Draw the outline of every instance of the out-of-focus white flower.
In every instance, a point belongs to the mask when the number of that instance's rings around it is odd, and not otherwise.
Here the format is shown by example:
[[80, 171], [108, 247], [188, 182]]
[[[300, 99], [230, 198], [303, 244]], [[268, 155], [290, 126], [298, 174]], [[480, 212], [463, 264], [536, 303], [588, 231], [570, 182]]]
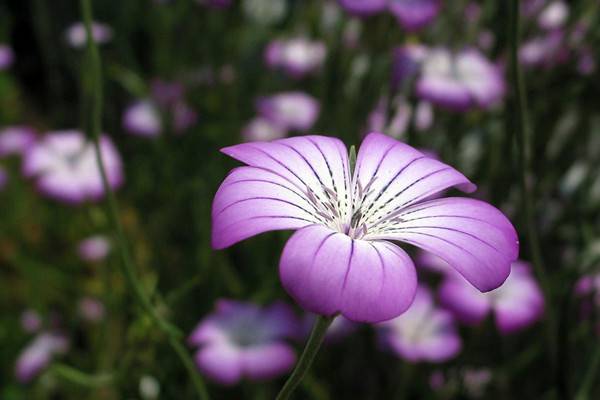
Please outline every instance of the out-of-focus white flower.
[[[70, 26], [67, 30], [65, 35], [68, 43], [74, 48], [82, 48], [86, 46], [87, 36], [85, 26], [82, 22], [77, 22]], [[96, 22], [92, 22], [92, 35], [96, 43], [101, 44], [109, 42], [113, 36], [113, 31], [108, 25]]]

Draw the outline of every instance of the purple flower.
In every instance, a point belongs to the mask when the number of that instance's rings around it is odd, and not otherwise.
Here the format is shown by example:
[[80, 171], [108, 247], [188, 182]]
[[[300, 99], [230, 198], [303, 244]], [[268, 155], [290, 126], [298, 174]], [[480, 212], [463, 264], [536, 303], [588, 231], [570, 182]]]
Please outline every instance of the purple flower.
[[286, 40], [275, 40], [268, 45], [265, 51], [265, 61], [270, 68], [281, 68], [290, 76], [296, 78], [300, 78], [318, 69], [323, 63], [327, 54], [327, 50], [324, 43], [319, 41], [312, 42], [303, 37]]
[[425, 46], [414, 44], [409, 44], [394, 49], [393, 54], [392, 79], [392, 86], [396, 88], [401, 88], [405, 83], [413, 78], [418, 72], [424, 59], [426, 58], [428, 50]]
[[128, 107], [123, 116], [123, 126], [126, 131], [132, 134], [147, 137], [157, 137], [160, 133], [162, 129], [162, 123], [160, 113], [154, 104], [148, 100], [142, 100], [134, 103]]
[[462, 322], [473, 324], [482, 321], [489, 313], [494, 312], [496, 324], [499, 330], [506, 334], [525, 328], [540, 319], [544, 310], [544, 299], [540, 288], [530, 271], [529, 265], [521, 261], [513, 262], [511, 272], [505, 283], [497, 289], [487, 293], [481, 293], [475, 290], [454, 274], [448, 274], [440, 288], [440, 297], [442, 304], [452, 311]]
[[418, 96], [437, 105], [458, 111], [464, 111], [474, 107], [488, 108], [501, 100], [505, 92], [505, 83], [502, 73], [499, 68], [488, 60], [476, 50], [468, 49], [455, 54], [443, 48], [438, 48], [430, 51], [423, 64], [421, 75], [417, 83], [417, 92]]
[[460, 352], [462, 345], [460, 337], [455, 326], [454, 319], [450, 313], [435, 306], [432, 295], [426, 287], [419, 287], [413, 303], [405, 313], [398, 317], [378, 325], [383, 341], [387, 345], [400, 357], [412, 362], [424, 361], [433, 362], [443, 362], [454, 357]]
[[383, 134], [372, 133], [365, 138], [358, 154], [355, 171], [351, 176], [346, 146], [339, 139], [320, 136], [306, 136], [282, 139], [267, 143], [255, 142], [236, 145], [222, 149], [224, 153], [246, 164], [233, 170], [221, 185], [214, 199], [212, 214], [212, 246], [217, 249], [223, 249], [254, 235], [273, 230], [297, 229], [284, 248], [280, 263], [280, 277], [287, 292], [306, 310], [322, 315], [341, 314], [353, 322], [378, 322], [397, 317], [410, 306], [416, 290], [417, 282], [413, 261], [402, 249], [389, 241], [401, 241], [427, 250], [445, 259], [479, 290], [490, 291], [503, 283], [510, 271], [510, 263], [517, 258], [518, 246], [516, 232], [508, 220], [500, 211], [484, 202], [465, 198], [430, 199], [436, 194], [454, 186], [470, 192], [476, 188], [467, 178], [453, 168]]
[[[104, 195], [104, 191], [100, 171], [97, 165], [93, 144], [85, 138], [81, 131], [71, 130], [49, 132], [24, 154], [23, 169], [25, 176], [35, 177], [37, 185], [40, 191], [48, 196], [69, 203], [74, 204], [101, 199]], [[100, 139], [100, 146], [109, 184], [113, 189], [118, 187], [124, 182], [121, 159], [109, 136], [103, 135]]]
[[254, 380], [261, 380], [273, 378], [290, 370], [296, 359], [294, 349], [283, 340], [295, 335], [298, 328], [298, 322], [290, 308], [282, 303], [277, 303], [269, 307], [261, 308], [253, 304], [221, 299], [216, 305], [216, 310], [200, 322], [194, 330], [189, 339], [190, 344], [199, 348], [195, 358], [198, 367], [203, 373], [216, 382], [226, 385], [236, 384], [243, 378]]
[[519, 59], [522, 64], [528, 67], [542, 67], [549, 68], [559, 64], [565, 63], [569, 57], [569, 51], [565, 41], [565, 33], [561, 30], [556, 30], [547, 33], [542, 36], [535, 37], [523, 43], [519, 50]]
[[151, 86], [152, 99], [162, 108], [167, 108], [171, 107], [182, 100], [184, 96], [185, 90], [184, 86], [178, 82], [170, 82], [159, 79], [153, 79]]
[[245, 141], [266, 141], [283, 138], [287, 135], [287, 130], [265, 118], [261, 117], [255, 117], [243, 128], [242, 135]]
[[7, 45], [3, 44], [0, 44], [0, 70], [3, 70], [8, 68], [13, 64], [14, 60], [14, 53], [12, 49]]
[[41, 328], [42, 324], [42, 320], [39, 314], [34, 310], [28, 309], [22, 313], [21, 318], [21, 326], [24, 331], [28, 333], [32, 333], [36, 332]]
[[105, 313], [105, 308], [103, 303], [97, 299], [89, 297], [85, 297], [80, 300], [79, 305], [79, 313], [83, 319], [89, 322], [94, 323], [100, 322], [104, 319]]
[[0, 130], [0, 157], [16, 154], [21, 155], [35, 143], [36, 139], [36, 133], [34, 129], [26, 126], [11, 126]]
[[[77, 22], [70, 26], [65, 33], [67, 41], [71, 47], [79, 49], [85, 47], [87, 38], [85, 27], [82, 22]], [[113, 34], [112, 30], [108, 25], [96, 22], [92, 22], [92, 35], [96, 43], [101, 44], [109, 42], [112, 38]]]
[[179, 101], [174, 105], [172, 109], [173, 125], [174, 132], [178, 134], [182, 133], [196, 123], [198, 119], [198, 115], [188, 104], [183, 101]]
[[26, 383], [30, 381], [38, 375], [43, 370], [48, 366], [54, 356], [65, 353], [68, 349], [69, 344], [67, 338], [59, 334], [55, 333], [43, 332], [38, 335], [23, 351], [19, 356], [16, 362], [15, 371], [16, 378], [19, 382]]
[[87, 238], [81, 241], [78, 246], [78, 253], [81, 259], [85, 261], [94, 262], [100, 261], [106, 258], [109, 253], [111, 249], [111, 245], [109, 239], [102, 235], [96, 235]]
[[538, 17], [538, 23], [541, 28], [548, 30], [552, 30], [560, 28], [565, 24], [569, 16], [569, 8], [567, 4], [560, 0], [556, 0], [558, 1], [553, 1], [544, 8]]
[[305, 131], [311, 128], [317, 120], [320, 110], [320, 106], [317, 100], [305, 93], [301, 92], [284, 92], [268, 97], [260, 98], [257, 102], [257, 108], [260, 114], [274, 123], [286, 129]]
[[441, 10], [441, 0], [389, 0], [389, 7], [390, 11], [397, 19], [402, 27], [406, 30], [411, 31], [415, 31], [420, 29], [432, 22]]
[[349, 13], [353, 15], [360, 16], [369, 16], [380, 12], [385, 10], [387, 6], [389, 0], [338, 0], [338, 2], [342, 8], [343, 8]]

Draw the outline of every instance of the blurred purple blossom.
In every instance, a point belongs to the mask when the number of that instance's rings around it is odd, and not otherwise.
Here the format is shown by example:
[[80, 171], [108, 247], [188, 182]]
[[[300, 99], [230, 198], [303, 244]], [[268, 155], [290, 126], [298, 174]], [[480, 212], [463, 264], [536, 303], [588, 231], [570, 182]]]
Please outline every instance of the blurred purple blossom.
[[270, 43], [267, 47], [264, 54], [266, 65], [273, 69], [282, 69], [290, 76], [296, 78], [300, 78], [320, 68], [325, 60], [327, 50], [324, 43], [320, 41], [311, 41], [302, 37], [283, 40], [276, 40]]
[[95, 298], [89, 297], [84, 297], [79, 301], [78, 308], [79, 313], [82, 318], [87, 321], [91, 323], [95, 323], [99, 322], [103, 320], [105, 316], [105, 308], [103, 303], [99, 300]]
[[33, 128], [26, 126], [10, 126], [0, 130], [0, 157], [16, 154], [21, 155], [31, 147], [35, 142], [37, 137], [36, 132]]
[[31, 309], [27, 309], [22, 313], [21, 318], [21, 326], [24, 332], [29, 333], [34, 333], [38, 331], [42, 326], [42, 319], [37, 311]]
[[106, 236], [100, 235], [94, 235], [83, 240], [79, 243], [78, 248], [78, 253], [81, 259], [85, 261], [92, 262], [96, 262], [104, 260], [109, 253], [111, 249], [111, 245], [109, 240]]
[[284, 92], [267, 97], [259, 98], [255, 104], [260, 115], [283, 128], [292, 130], [305, 131], [311, 128], [315, 123], [319, 115], [320, 109], [319, 102], [311, 96], [302, 92]]
[[13, 64], [14, 60], [14, 53], [12, 49], [12, 48], [5, 44], [0, 44], [0, 71], [8, 68]]
[[430, 50], [423, 63], [421, 74], [416, 85], [417, 96], [439, 106], [458, 111], [466, 111], [474, 107], [488, 108], [498, 103], [505, 95], [505, 82], [501, 69], [487, 59], [478, 51], [474, 49], [467, 49], [454, 54], [444, 48], [437, 48]]
[[[23, 167], [23, 172], [25, 176], [34, 178], [40, 192], [52, 198], [72, 204], [98, 200], [104, 196], [104, 189], [93, 146], [80, 131], [72, 130], [49, 132], [24, 154]], [[124, 180], [121, 158], [110, 138], [103, 134], [100, 139], [100, 146], [109, 185], [114, 189], [120, 187]]]
[[279, 303], [263, 308], [251, 303], [246, 303], [230, 300], [219, 300], [216, 305], [215, 311], [204, 318], [196, 327], [188, 339], [191, 346], [199, 347], [195, 357], [196, 363], [201, 372], [214, 381], [224, 385], [234, 385], [244, 378], [252, 380], [264, 380], [278, 376], [290, 370], [296, 359], [294, 349], [283, 339], [295, 337], [299, 328], [297, 319], [289, 306]]
[[282, 138], [287, 135], [287, 130], [267, 119], [259, 116], [251, 120], [242, 130], [242, 136], [245, 141], [268, 141]]
[[415, 78], [421, 67], [422, 62], [426, 58], [428, 50], [425, 46], [414, 44], [408, 44], [394, 49], [393, 52], [392, 79], [392, 88], [401, 89], [410, 81]]
[[22, 383], [29, 382], [45, 369], [56, 355], [63, 354], [68, 350], [69, 344], [67, 338], [61, 334], [48, 332], [42, 332], [24, 349], [17, 359], [15, 369], [15, 374], [18, 381]]
[[233, 170], [224, 181], [215, 196], [212, 213], [212, 247], [222, 249], [262, 232], [289, 229], [297, 230], [287, 242], [280, 260], [280, 278], [285, 289], [305, 310], [322, 315], [340, 314], [355, 322], [379, 322], [399, 316], [411, 305], [417, 285], [416, 273], [411, 259], [402, 249], [389, 241], [401, 241], [430, 251], [445, 259], [480, 291], [496, 289], [507, 277], [518, 252], [517, 236], [510, 222], [499, 210], [481, 201], [459, 197], [427, 200], [453, 186], [471, 193], [476, 187], [466, 177], [451, 167], [383, 134], [371, 133], [364, 139], [357, 156], [355, 175], [351, 178], [347, 149], [339, 139], [321, 136], [303, 136], [267, 142], [244, 143], [222, 149], [223, 153], [246, 164]]
[[388, 0], [338, 0], [339, 5], [348, 12], [353, 15], [360, 16], [367, 16], [372, 15], [385, 10], [388, 4]]
[[420, 29], [432, 22], [441, 10], [441, 0], [389, 0], [389, 10], [397, 19], [402, 27], [408, 31], [415, 31]]
[[470, 324], [480, 323], [489, 314], [493, 312], [498, 329], [505, 335], [522, 329], [534, 323], [542, 317], [544, 310], [544, 297], [538, 284], [533, 276], [527, 263], [518, 260], [512, 264], [511, 272], [505, 283], [497, 289], [486, 293], [482, 293], [475, 290], [470, 286], [464, 283], [463, 279], [451, 273], [447, 274], [445, 279], [440, 288], [440, 298], [443, 305], [449, 309], [463, 322]]
[[417, 290], [416, 296], [413, 303], [407, 311], [399, 317], [377, 325], [380, 332], [383, 343], [399, 356], [407, 361], [414, 362], [424, 361], [431, 362], [444, 362], [454, 357], [461, 351], [462, 343], [451, 313], [435, 306], [431, 292], [425, 287], [420, 286]]
[[128, 107], [123, 116], [123, 126], [126, 131], [132, 134], [147, 137], [155, 137], [159, 135], [162, 129], [162, 123], [160, 113], [156, 106], [149, 100], [139, 100]]
[[[79, 49], [85, 47], [87, 38], [85, 27], [82, 22], [77, 22], [70, 26], [65, 33], [66, 40], [71, 47]], [[108, 25], [97, 22], [93, 22], [92, 27], [92, 35], [96, 43], [101, 44], [109, 42], [113, 36], [113, 31]]]
[[556, 29], [561, 28], [565, 25], [569, 16], [569, 6], [563, 1], [559, 0], [552, 1], [542, 9], [538, 17], [538, 23], [541, 28], [548, 30], [552, 30]]

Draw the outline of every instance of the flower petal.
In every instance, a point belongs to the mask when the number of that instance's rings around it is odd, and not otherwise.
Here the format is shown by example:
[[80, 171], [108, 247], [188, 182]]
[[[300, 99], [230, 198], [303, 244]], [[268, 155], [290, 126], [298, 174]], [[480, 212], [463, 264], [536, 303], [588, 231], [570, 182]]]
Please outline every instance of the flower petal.
[[349, 169], [346, 149], [341, 141], [337, 139], [317, 136], [296, 137], [267, 143], [259, 142], [246, 143], [226, 148], [221, 150], [226, 154], [249, 165], [232, 171], [217, 192], [213, 205], [213, 248], [224, 248], [251, 236], [270, 230], [285, 229], [296, 229], [314, 223], [327, 224], [331, 215], [336, 212], [346, 216], [349, 212]]
[[293, 366], [296, 360], [295, 352], [290, 346], [282, 342], [276, 342], [257, 346], [253, 346], [244, 350], [241, 354], [243, 372], [244, 376], [254, 380], [268, 379], [288, 372]]
[[196, 363], [201, 372], [214, 381], [226, 385], [232, 385], [238, 382], [242, 376], [242, 364], [240, 350], [233, 346], [222, 342], [217, 344], [211, 344], [204, 347], [197, 352], [195, 358]]
[[521, 262], [515, 262], [512, 266], [512, 270], [510, 275], [505, 284], [492, 293], [495, 297], [495, 302], [496, 322], [499, 329], [504, 333], [510, 333], [516, 331], [532, 324], [542, 317], [544, 310], [544, 298], [541, 289], [535, 280], [530, 271], [528, 264]]
[[402, 209], [432, 196], [454, 185], [466, 191], [472, 191], [476, 188], [466, 177], [448, 165], [427, 156], [413, 148], [382, 134], [376, 133], [370, 133], [365, 139], [362, 144], [358, 155], [354, 180], [354, 192], [355, 200], [360, 206], [362, 218], [370, 229], [375, 225], [388, 218]]
[[367, 235], [366, 239], [383, 239], [404, 241], [431, 252], [445, 260], [470, 282], [481, 291], [487, 292], [500, 286], [510, 274], [510, 264], [518, 257], [518, 239], [514, 228], [508, 219], [497, 209], [482, 201], [464, 198], [445, 198], [432, 200], [404, 209], [393, 223], [373, 234]]
[[412, 31], [420, 29], [431, 22], [437, 15], [441, 8], [440, 0], [392, 0], [389, 6], [391, 13], [395, 15], [401, 25], [407, 30]]
[[455, 273], [447, 275], [439, 290], [439, 296], [441, 304], [448, 309], [462, 322], [468, 324], [476, 324], [482, 321], [491, 310], [490, 298], [476, 289]]
[[378, 322], [396, 317], [406, 310], [412, 302], [416, 288], [416, 275], [413, 263], [405, 252], [396, 246], [387, 242], [354, 240], [346, 235], [319, 225], [312, 225], [299, 230], [289, 240], [284, 249], [280, 264], [280, 275], [283, 285], [291, 296], [304, 308], [315, 313], [328, 316], [340, 313], [350, 320], [360, 322]]

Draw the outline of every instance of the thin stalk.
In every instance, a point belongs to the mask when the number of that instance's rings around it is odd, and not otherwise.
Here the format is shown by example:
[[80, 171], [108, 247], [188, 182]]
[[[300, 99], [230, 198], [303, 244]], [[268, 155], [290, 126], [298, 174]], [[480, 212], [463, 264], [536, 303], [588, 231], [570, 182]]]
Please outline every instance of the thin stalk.
[[55, 364], [51, 369], [56, 375], [70, 382], [80, 386], [94, 388], [106, 386], [112, 384], [115, 378], [111, 373], [90, 374], [86, 373], [64, 364]]
[[595, 381], [598, 370], [600, 366], [600, 342], [595, 347], [594, 353], [591, 360], [584, 377], [581, 385], [575, 397], [575, 400], [590, 400], [589, 394]]
[[301, 382], [311, 365], [325, 337], [327, 330], [333, 321], [335, 317], [331, 317], [317, 316], [310, 335], [302, 354], [292, 373], [277, 396], [276, 400], [288, 400], [294, 391]]
[[508, 116], [507, 126], [511, 126], [513, 120], [517, 144], [517, 158], [519, 173], [519, 181], [522, 200], [522, 206], [526, 224], [526, 230], [534, 268], [543, 290], [545, 299], [548, 319], [548, 338], [552, 355], [552, 362], [555, 362], [555, 348], [556, 336], [554, 318], [551, 300], [551, 292], [550, 283], [545, 268], [535, 221], [533, 193], [529, 183], [529, 177], [532, 176], [530, 169], [531, 138], [532, 134], [529, 126], [528, 115], [528, 106], [525, 85], [518, 57], [520, 34], [519, 0], [511, 0], [510, 5], [509, 37], [510, 47], [510, 67], [512, 88], [513, 92], [512, 111]]
[[128, 247], [124, 231], [119, 218], [120, 213], [116, 199], [108, 183], [99, 143], [101, 128], [102, 105], [103, 101], [101, 66], [100, 56], [92, 35], [92, 13], [91, 0], [82, 0], [80, 2], [87, 38], [87, 46], [88, 64], [91, 82], [91, 120], [87, 126], [89, 135], [93, 141], [97, 163], [100, 170], [103, 185], [108, 201], [108, 215], [116, 235], [121, 259], [122, 270], [129, 285], [133, 290], [136, 300], [144, 311], [146, 311], [158, 327], [168, 338], [171, 346], [180, 359], [189, 374], [199, 398], [204, 400], [208, 400], [209, 396], [204, 383], [200, 375], [196, 370], [189, 355], [180, 341], [182, 333], [159, 314], [148, 297], [134, 271], [133, 262]]

